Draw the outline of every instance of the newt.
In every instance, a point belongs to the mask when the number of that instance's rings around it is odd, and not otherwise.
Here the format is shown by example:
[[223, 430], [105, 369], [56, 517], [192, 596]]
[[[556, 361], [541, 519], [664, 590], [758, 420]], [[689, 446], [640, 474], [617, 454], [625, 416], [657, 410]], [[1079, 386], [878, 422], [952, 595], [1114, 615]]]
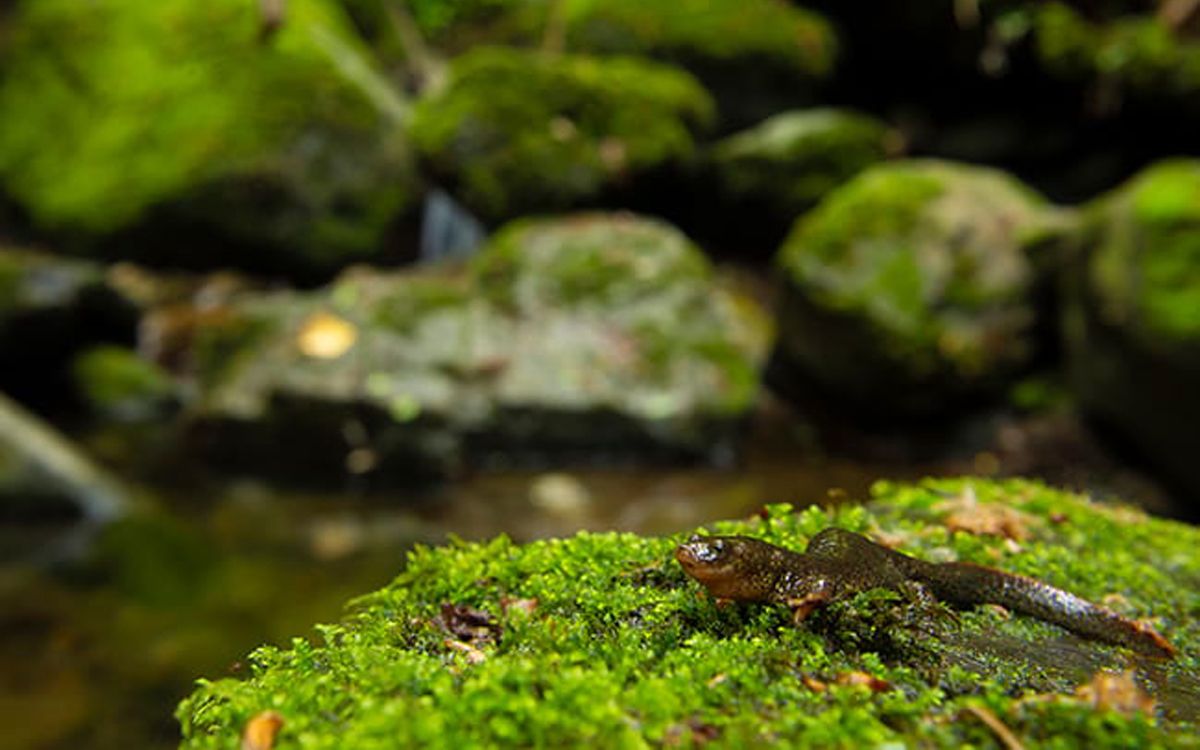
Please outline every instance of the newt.
[[783, 604], [791, 608], [797, 624], [819, 607], [863, 590], [881, 588], [933, 598], [962, 607], [990, 603], [1064, 627], [1082, 636], [1130, 648], [1155, 656], [1172, 657], [1176, 649], [1151, 626], [1137, 622], [1061, 589], [1028, 577], [966, 562], [934, 563], [910, 557], [844, 529], [828, 528], [813, 536], [803, 554], [753, 538], [738, 536], [695, 536], [676, 548], [675, 556], [687, 574], [698, 581], [718, 600]]

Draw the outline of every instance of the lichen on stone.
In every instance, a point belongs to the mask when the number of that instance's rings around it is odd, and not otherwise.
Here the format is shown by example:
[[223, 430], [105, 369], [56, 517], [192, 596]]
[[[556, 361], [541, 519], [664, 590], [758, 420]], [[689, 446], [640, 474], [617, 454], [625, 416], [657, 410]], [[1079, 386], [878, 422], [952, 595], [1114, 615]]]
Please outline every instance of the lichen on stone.
[[[974, 561], [1034, 576], [1098, 601], [1106, 597], [1127, 616], [1152, 618], [1181, 651], [1170, 663], [1134, 662], [1137, 683], [1157, 700], [1157, 712], [1121, 712], [1075, 695], [1098, 669], [1119, 669], [1127, 658], [1115, 647], [1082, 640], [1048, 624], [983, 608], [958, 613], [959, 624], [893, 597], [869, 593], [819, 612], [797, 628], [784, 608], [753, 605], [716, 608], [670, 557], [677, 539], [591, 532], [518, 546], [506, 538], [417, 549], [391, 585], [355, 601], [345, 622], [318, 627], [319, 637], [255, 651], [249, 678], [206, 680], [178, 708], [186, 748], [235, 747], [243, 725], [261, 710], [277, 710], [287, 720], [278, 747], [383, 747], [408, 744], [454, 747], [593, 744], [637, 747], [702, 740], [720, 748], [775, 742], [797, 746], [960, 745], [999, 746], [992, 732], [968, 712], [985, 707], [1026, 744], [1191, 747], [1198, 715], [1194, 692], [1200, 636], [1194, 580], [1200, 575], [1196, 529], [1118, 508], [1113, 510], [1033, 482], [962, 479], [875, 486], [872, 505], [802, 510], [779, 504], [753, 520], [715, 523], [710, 532], [751, 534], [795, 549], [830, 524], [885, 537], [905, 551], [929, 559]], [[950, 531], [943, 525], [945, 500], [967, 493], [981, 504], [1004, 503], [1029, 516], [1030, 537], [1022, 542]]]

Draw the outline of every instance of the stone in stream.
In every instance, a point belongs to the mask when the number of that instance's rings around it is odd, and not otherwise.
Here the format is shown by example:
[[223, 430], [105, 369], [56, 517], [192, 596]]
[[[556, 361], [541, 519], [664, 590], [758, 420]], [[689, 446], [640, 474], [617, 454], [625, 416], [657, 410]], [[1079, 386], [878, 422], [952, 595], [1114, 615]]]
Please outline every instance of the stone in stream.
[[1200, 161], [1179, 159], [1155, 163], [1086, 208], [1065, 316], [1071, 381], [1086, 413], [1132, 445], [1149, 463], [1158, 467], [1190, 495], [1200, 491], [1195, 425], [1200, 422]]
[[195, 413], [201, 443], [225, 458], [241, 459], [248, 469], [338, 477], [363, 473], [393, 484], [444, 474], [464, 464], [533, 460], [538, 463], [677, 459], [726, 461], [735, 452], [739, 425], [757, 399], [759, 365], [768, 342], [768, 322], [756, 304], [730, 290], [694, 245], [666, 223], [627, 214], [582, 214], [555, 219], [523, 220], [503, 228], [466, 269], [430, 267], [404, 272], [352, 270], [323, 290], [242, 295], [197, 330], [192, 355], [200, 396]]
[[794, 388], [796, 375], [872, 417], [929, 415], [948, 411], [968, 400], [992, 394], [1033, 361], [1039, 342], [1039, 287], [1045, 280], [1042, 270], [1052, 265], [1049, 244], [1066, 225], [1064, 216], [1014, 178], [994, 169], [928, 160], [910, 160], [873, 166], [824, 198], [812, 211], [798, 218], [777, 260], [786, 283], [780, 314], [778, 351], [784, 391]]

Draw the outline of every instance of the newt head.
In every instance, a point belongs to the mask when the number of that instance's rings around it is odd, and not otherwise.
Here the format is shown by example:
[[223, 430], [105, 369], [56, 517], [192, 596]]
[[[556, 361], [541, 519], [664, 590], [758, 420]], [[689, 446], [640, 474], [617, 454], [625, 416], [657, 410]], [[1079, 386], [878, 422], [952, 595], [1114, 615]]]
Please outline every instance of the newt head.
[[773, 564], [773, 546], [752, 538], [733, 536], [693, 536], [675, 549], [675, 557], [688, 575], [703, 584], [715, 598], [742, 601], [763, 601], [770, 598], [777, 566]]

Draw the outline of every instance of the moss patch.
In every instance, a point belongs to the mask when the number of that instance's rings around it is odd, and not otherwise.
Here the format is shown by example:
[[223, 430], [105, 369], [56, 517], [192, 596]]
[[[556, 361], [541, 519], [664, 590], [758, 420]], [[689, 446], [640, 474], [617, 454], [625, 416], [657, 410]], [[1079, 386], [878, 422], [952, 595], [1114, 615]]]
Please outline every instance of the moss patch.
[[1143, 171], [1119, 189], [1095, 202], [1088, 210], [1089, 280], [1106, 321], [1135, 331], [1140, 336], [1158, 342], [1196, 345], [1200, 338], [1200, 161], [1180, 159], [1162, 162]]
[[326, 260], [341, 253], [363, 253], [372, 248], [386, 225], [411, 199], [413, 173], [395, 118], [402, 102], [372, 70], [366, 53], [335, 3], [322, 0], [289, 2], [287, 23], [269, 40], [260, 37], [258, 5], [240, 0], [138, 2], [134, 0], [102, 0], [81, 5], [67, 0], [21, 2], [16, 12], [0, 90], [0, 110], [14, 114], [0, 120], [0, 176], [7, 191], [44, 227], [91, 237], [130, 227], [155, 209], [180, 213], [185, 221], [215, 228], [240, 242], [286, 245], [289, 253], [311, 252]]
[[421, 101], [415, 109], [410, 132], [417, 147], [436, 172], [457, 183], [459, 194], [472, 208], [495, 220], [527, 212], [560, 208], [594, 197], [599, 191], [631, 173], [690, 156], [694, 148], [693, 130], [711, 119], [713, 103], [697, 82], [683, 71], [636, 58], [550, 57], [536, 52], [496, 48], [478, 48], [453, 61], [448, 88]]
[[1045, 234], [1062, 222], [1039, 197], [1012, 177], [995, 170], [926, 159], [875, 165], [828, 195], [817, 207], [797, 220], [778, 257], [789, 284], [790, 304], [786, 304], [780, 335], [787, 352], [819, 381], [857, 401], [883, 402], [883, 409], [919, 410], [952, 394], [985, 390], [1029, 360], [1033, 350], [1034, 304], [1038, 262], [1026, 252], [1030, 244], [1046, 245]]
[[[774, 505], [766, 519], [713, 524], [722, 533], [748, 533], [799, 549], [814, 533], [831, 524], [885, 536], [905, 550], [927, 558], [972, 560], [1043, 578], [1096, 600], [1115, 593], [1125, 614], [1155, 618], [1180, 649], [1180, 656], [1167, 665], [1142, 664], [1138, 680], [1159, 696], [1159, 714], [1122, 714], [1073, 697], [1072, 688], [1098, 666], [1119, 666], [1125, 658], [1110, 646], [1077, 640], [1052, 626], [1022, 617], [1004, 618], [985, 608], [960, 613], [960, 628], [930, 620], [888, 597], [868, 595], [818, 614], [804, 628], [794, 628], [781, 607], [714, 607], [669, 557], [677, 539], [589, 533], [520, 546], [501, 538], [482, 544], [459, 543], [413, 552], [405, 571], [387, 588], [358, 600], [345, 623], [321, 627], [319, 645], [297, 638], [289, 648], [263, 647], [254, 653], [250, 679], [206, 681], [178, 709], [187, 748], [237, 747], [242, 726], [260, 710], [279, 710], [287, 723], [277, 747], [379, 747], [423, 743], [446, 747], [566, 745], [584, 742], [634, 747], [706, 741], [729, 747], [780, 741], [805, 745], [996, 746], [994, 736], [965, 710], [985, 707], [1025, 741], [1077, 746], [1195, 746], [1196, 704], [1186, 693], [1196, 682], [1200, 564], [1197, 530], [1122, 509], [1103, 508], [1034, 483], [957, 480], [875, 487], [873, 506], [796, 512]], [[947, 507], [969, 495], [984, 506], [1001, 501], [1025, 514], [1031, 538], [1020, 544], [946, 530]], [[872, 641], [859, 635], [863, 620], [893, 623]]]

